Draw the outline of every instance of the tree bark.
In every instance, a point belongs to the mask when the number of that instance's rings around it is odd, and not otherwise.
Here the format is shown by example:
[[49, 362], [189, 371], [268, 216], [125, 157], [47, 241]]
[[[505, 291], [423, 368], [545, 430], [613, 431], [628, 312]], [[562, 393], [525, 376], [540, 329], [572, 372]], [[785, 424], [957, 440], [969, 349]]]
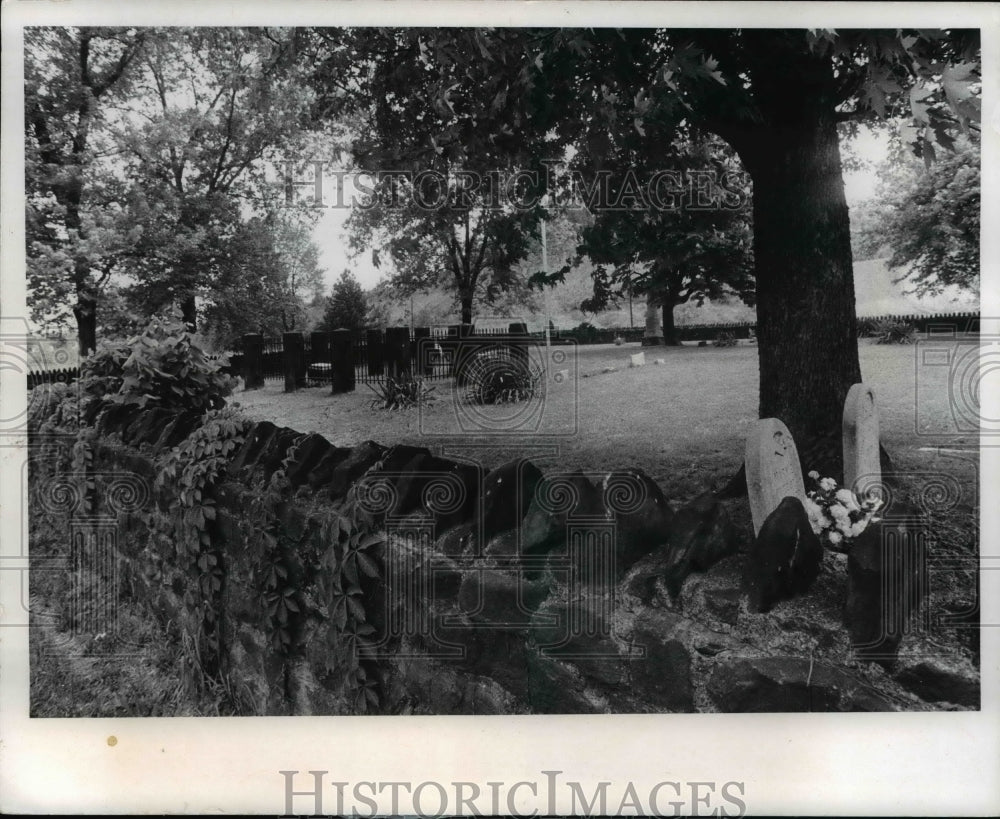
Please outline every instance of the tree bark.
[[761, 134], [743, 155], [754, 184], [753, 214], [760, 394], [759, 416], [780, 418], [791, 431], [805, 469], [840, 478], [843, 472], [840, 431], [844, 400], [851, 385], [861, 380], [856, 334], [855, 295], [848, 209], [845, 199], [839, 145], [832, 105], [818, 104], [807, 96], [792, 95], [783, 102], [789, 112], [785, 121]]
[[662, 322], [663, 344], [667, 346], [680, 346], [681, 342], [678, 335], [674, 319], [674, 312], [675, 304], [665, 300], [662, 306]]
[[461, 315], [461, 324], [472, 324], [473, 308], [473, 294], [471, 293], [462, 292], [460, 295]]
[[73, 307], [73, 311], [77, 324], [79, 355], [83, 358], [96, 350], [97, 333], [96, 328], [96, 320], [97, 300], [88, 290], [77, 290], [77, 301]]
[[197, 312], [196, 299], [194, 295], [184, 296], [181, 302], [182, 319], [192, 333], [197, 331]]

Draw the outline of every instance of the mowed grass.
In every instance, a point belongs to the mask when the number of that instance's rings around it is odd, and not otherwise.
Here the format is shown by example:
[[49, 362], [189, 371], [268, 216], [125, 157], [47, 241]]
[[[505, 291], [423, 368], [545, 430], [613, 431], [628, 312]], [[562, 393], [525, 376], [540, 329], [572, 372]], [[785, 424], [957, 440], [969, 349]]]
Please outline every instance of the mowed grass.
[[[471, 405], [451, 380], [434, 381], [436, 401], [425, 407], [401, 411], [371, 410], [372, 391], [360, 382], [355, 393], [331, 396], [327, 387], [311, 387], [286, 395], [281, 382], [268, 382], [264, 389], [241, 392], [235, 397], [249, 416], [306, 432], [319, 432], [336, 445], [351, 445], [370, 439], [386, 445], [405, 443], [468, 458], [491, 468], [515, 457], [528, 456], [542, 468], [600, 473], [638, 465], [657, 481], [671, 499], [683, 500], [727, 481], [741, 465], [747, 436], [758, 416], [758, 367], [756, 346], [744, 343], [736, 347], [641, 348], [637, 345], [596, 345], [552, 348], [543, 400], [526, 404], [484, 408]], [[878, 345], [860, 341], [861, 376], [876, 392], [883, 440], [899, 470], [961, 472], [963, 483], [976, 478], [966, 455], [938, 452], [936, 447], [959, 448], [975, 443], [975, 434], [959, 430], [953, 420], [947, 369], [920, 366], [922, 345]], [[645, 367], [629, 368], [630, 355], [645, 351]], [[534, 360], [540, 368], [547, 352], [541, 349]], [[959, 354], [966, 348], [949, 341]]]

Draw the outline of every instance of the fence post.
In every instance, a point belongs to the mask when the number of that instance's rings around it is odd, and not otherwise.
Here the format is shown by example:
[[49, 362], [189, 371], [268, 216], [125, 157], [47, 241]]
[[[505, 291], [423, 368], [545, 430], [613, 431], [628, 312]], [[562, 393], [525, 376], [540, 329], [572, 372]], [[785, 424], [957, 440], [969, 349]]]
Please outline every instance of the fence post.
[[243, 372], [245, 389], [255, 389], [264, 387], [262, 359], [263, 353], [263, 337], [259, 334], [248, 334], [243, 336]]
[[285, 385], [284, 392], [293, 392], [305, 385], [306, 366], [304, 350], [304, 342], [302, 334], [297, 332], [283, 333], [283, 354]]
[[384, 372], [385, 350], [384, 351], [383, 330], [367, 330], [367, 342], [368, 374], [371, 376], [381, 376]]
[[331, 366], [331, 394], [346, 392], [351, 392], [355, 390], [355, 370], [352, 331], [345, 329], [337, 329], [330, 334], [329, 358]]
[[391, 327], [386, 329], [386, 362], [389, 375], [397, 377], [410, 368], [410, 332], [408, 327]]

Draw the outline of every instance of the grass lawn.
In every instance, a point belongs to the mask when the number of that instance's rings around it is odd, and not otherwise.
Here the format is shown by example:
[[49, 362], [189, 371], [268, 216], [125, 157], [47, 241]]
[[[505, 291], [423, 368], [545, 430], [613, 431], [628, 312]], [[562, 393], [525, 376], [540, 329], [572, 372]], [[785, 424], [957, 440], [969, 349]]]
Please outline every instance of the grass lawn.
[[[548, 379], [544, 401], [529, 405], [484, 408], [469, 406], [451, 380], [434, 381], [437, 400], [427, 407], [402, 411], [371, 410], [372, 390], [359, 383], [356, 393], [332, 396], [324, 386], [284, 394], [282, 382], [268, 382], [263, 389], [243, 392], [234, 397], [251, 417], [326, 436], [333, 444], [348, 445], [371, 439], [383, 444], [407, 443], [468, 457], [490, 467], [524, 454], [544, 468], [602, 472], [638, 465], [660, 483], [669, 498], [680, 501], [729, 479], [742, 462], [746, 437], [758, 414], [758, 371], [756, 346], [743, 344], [732, 348], [699, 347], [645, 348], [646, 366], [629, 369], [629, 356], [642, 350], [638, 345], [596, 345], [553, 349], [567, 354], [566, 360], [553, 362], [549, 375], [569, 369], [569, 379]], [[900, 471], [942, 471], [974, 483], [975, 452], [964, 455], [937, 451], [973, 445], [977, 436], [956, 431], [951, 420], [946, 369], [916, 367], [921, 346], [877, 345], [861, 340], [860, 355], [863, 378], [876, 392], [883, 440]]]

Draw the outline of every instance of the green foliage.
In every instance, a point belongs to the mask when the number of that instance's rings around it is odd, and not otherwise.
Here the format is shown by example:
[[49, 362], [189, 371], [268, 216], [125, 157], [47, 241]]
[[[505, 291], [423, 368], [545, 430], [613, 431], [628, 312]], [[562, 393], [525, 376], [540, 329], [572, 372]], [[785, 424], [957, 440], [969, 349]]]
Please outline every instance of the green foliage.
[[375, 395], [370, 404], [371, 409], [386, 410], [400, 410], [431, 403], [437, 399], [433, 393], [435, 388], [427, 383], [423, 377], [413, 375], [410, 371], [406, 371], [396, 376], [388, 376], [376, 379], [368, 385]]
[[472, 403], [486, 405], [504, 404], [530, 400], [537, 394], [540, 388], [540, 377], [532, 371], [527, 361], [507, 351], [498, 350], [481, 352], [468, 367], [465, 374], [467, 388], [466, 399]]
[[369, 623], [364, 604], [364, 584], [383, 577], [375, 553], [385, 541], [385, 533], [369, 531], [348, 519], [340, 516], [331, 527], [335, 537], [320, 562], [321, 571], [320, 578], [323, 612], [329, 621], [327, 670], [344, 672], [347, 687], [357, 713], [363, 713], [379, 705], [376, 682], [371, 673], [373, 668], [375, 628]]
[[115, 392], [107, 391], [107, 399], [115, 403], [148, 407], [203, 411], [221, 408], [235, 386], [236, 380], [222, 371], [220, 361], [208, 359], [203, 350], [193, 342], [191, 335], [180, 321], [155, 317], [139, 336], [129, 341], [130, 354], [121, 366], [119, 389]]
[[900, 157], [892, 157], [880, 171], [881, 182], [875, 199], [865, 207], [860, 215], [856, 243], [860, 256], [871, 257], [887, 253], [889, 267], [904, 273], [898, 280], [912, 285], [911, 293], [919, 296], [938, 295], [949, 285], [978, 293], [980, 278], [980, 200], [981, 156], [979, 140], [974, 138], [960, 142], [955, 152], [941, 157], [929, 168], [920, 163]]
[[203, 636], [206, 641], [206, 648], [213, 657], [219, 650], [219, 635], [217, 625], [218, 597], [221, 591], [223, 576], [223, 557], [212, 541], [211, 525], [216, 519], [216, 505], [211, 493], [220, 473], [243, 442], [251, 423], [233, 407], [208, 413], [205, 423], [165, 457], [157, 478], [157, 488], [168, 488], [178, 504], [178, 514], [171, 521], [170, 541], [173, 545], [175, 562], [182, 567], [190, 580], [184, 592], [185, 606], [197, 613], [204, 626]]
[[873, 323], [871, 334], [878, 344], [914, 344], [916, 339], [916, 329], [912, 323], [905, 321], [899, 321], [888, 318]]
[[369, 311], [368, 300], [364, 291], [351, 272], [346, 269], [334, 285], [321, 323], [317, 330], [328, 332], [339, 329], [360, 330], [366, 328]]

